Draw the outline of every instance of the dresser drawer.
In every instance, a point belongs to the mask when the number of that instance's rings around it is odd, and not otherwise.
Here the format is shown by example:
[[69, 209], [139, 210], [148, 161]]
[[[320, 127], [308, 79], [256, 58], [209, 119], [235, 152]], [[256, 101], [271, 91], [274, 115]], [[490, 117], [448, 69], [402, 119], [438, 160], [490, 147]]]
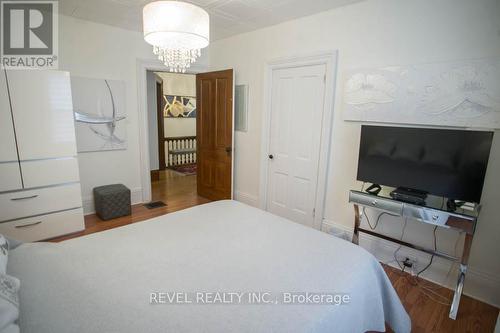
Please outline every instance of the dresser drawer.
[[[58, 159], [41, 160], [31, 161], [21, 161], [21, 167], [24, 184], [26, 188], [40, 187], [67, 183], [79, 181], [79, 171], [77, 158], [62, 158]], [[57, 169], [57, 173], [53, 171]]]
[[9, 222], [0, 223], [0, 233], [10, 238], [26, 242], [30, 242], [34, 241], [43, 240], [80, 231], [84, 229], [83, 209], [79, 208], [73, 210], [33, 217]]
[[403, 211], [403, 203], [394, 200], [360, 192], [356, 191], [350, 191], [349, 196], [349, 202], [376, 209], [390, 212], [394, 214], [401, 215]]
[[74, 208], [78, 208], [82, 206], [80, 187], [79, 183], [57, 186], [40, 189], [22, 191], [0, 194], [0, 222], [20, 218], [43, 214]]

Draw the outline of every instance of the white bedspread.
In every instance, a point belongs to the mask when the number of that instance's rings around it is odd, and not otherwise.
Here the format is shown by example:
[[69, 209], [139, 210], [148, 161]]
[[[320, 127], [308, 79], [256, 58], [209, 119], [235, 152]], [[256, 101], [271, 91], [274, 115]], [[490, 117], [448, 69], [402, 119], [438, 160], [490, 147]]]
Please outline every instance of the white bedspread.
[[[234, 201], [220, 201], [196, 207], [127, 226], [55, 244], [47, 243], [24, 244], [9, 253], [8, 273], [21, 279], [20, 301], [21, 305], [20, 327], [23, 333], [122, 332], [348, 332], [385, 331], [385, 321], [397, 332], [410, 332], [410, 320], [383, 269], [374, 257], [363, 249], [348, 242]], [[336, 293], [349, 295], [351, 303], [340, 305], [283, 304], [281, 300], [274, 304], [150, 304], [151, 292], [188, 292], [188, 299], [198, 292], [267, 292], [274, 296], [287, 292], [329, 294]]]

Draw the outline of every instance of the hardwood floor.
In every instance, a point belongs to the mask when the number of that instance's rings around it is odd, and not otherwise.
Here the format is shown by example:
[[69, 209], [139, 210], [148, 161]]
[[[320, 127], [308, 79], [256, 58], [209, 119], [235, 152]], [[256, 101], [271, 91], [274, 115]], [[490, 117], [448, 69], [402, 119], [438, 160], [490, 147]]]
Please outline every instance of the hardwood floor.
[[[412, 333], [431, 332], [451, 332], [455, 333], [464, 332], [470, 332], [485, 333], [494, 332], [496, 321], [499, 313], [499, 309], [462, 294], [458, 315], [456, 320], [452, 320], [448, 317], [449, 309], [449, 305], [444, 304], [451, 302], [453, 291], [422, 279], [418, 281], [409, 274], [383, 264], [386, 272], [401, 300], [412, 321]], [[445, 296], [443, 298], [437, 295]]]
[[[469, 332], [486, 333], [493, 332], [499, 311], [494, 307], [464, 295], [461, 300], [458, 317], [455, 321], [448, 318], [449, 306], [444, 304], [451, 299], [452, 291], [435, 284], [420, 279], [418, 285], [416, 280], [409, 275], [384, 264], [384, 269], [396, 290], [412, 320], [412, 332], [416, 333], [427, 332], [448, 332], [452, 333]], [[86, 229], [80, 233], [62, 237], [52, 240], [57, 242], [125, 225], [142, 221], [158, 216], [197, 205], [209, 202], [209, 200], [196, 195], [196, 176], [180, 176], [174, 172], [167, 170], [161, 172], [159, 181], [152, 183], [152, 193], [153, 201], [163, 200], [168, 206], [149, 210], [142, 205], [132, 206], [132, 215], [108, 221], [101, 221], [96, 215], [89, 215], [85, 217]], [[446, 299], [441, 298], [433, 293], [446, 297]]]
[[187, 176], [183, 176], [173, 171], [167, 169], [160, 172], [160, 180], [152, 183], [152, 201], [164, 201], [168, 206], [153, 209], [149, 209], [140, 204], [132, 206], [132, 214], [129, 216], [121, 217], [116, 219], [105, 221], [100, 220], [95, 214], [85, 216], [85, 230], [80, 232], [52, 239], [51, 242], [57, 242], [90, 234], [138, 222], [194, 206], [210, 202], [210, 200], [197, 195], [196, 188], [196, 175]]
[[152, 182], [152, 201], [156, 201], [161, 200], [168, 204], [176, 204], [179, 202], [190, 202], [193, 206], [197, 204], [209, 202], [209, 200], [197, 195], [197, 176], [193, 175], [185, 176], [171, 170], [168, 169], [160, 171], [160, 180], [158, 181]]

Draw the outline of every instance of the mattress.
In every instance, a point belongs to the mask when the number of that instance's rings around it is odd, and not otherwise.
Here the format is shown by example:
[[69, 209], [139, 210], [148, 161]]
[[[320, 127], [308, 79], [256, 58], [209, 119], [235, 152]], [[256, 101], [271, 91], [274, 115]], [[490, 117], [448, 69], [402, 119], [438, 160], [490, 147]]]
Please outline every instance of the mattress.
[[[373, 256], [362, 248], [340, 239], [235, 201], [219, 201], [195, 207], [142, 222], [58, 243], [29, 243], [21, 245], [9, 253], [8, 273], [21, 279], [20, 303], [21, 311], [19, 323], [23, 333], [66, 332], [348, 332], [385, 331], [385, 321], [395, 332], [410, 332], [410, 320], [382, 267]], [[310, 302], [312, 294], [314, 299], [319, 302]]]

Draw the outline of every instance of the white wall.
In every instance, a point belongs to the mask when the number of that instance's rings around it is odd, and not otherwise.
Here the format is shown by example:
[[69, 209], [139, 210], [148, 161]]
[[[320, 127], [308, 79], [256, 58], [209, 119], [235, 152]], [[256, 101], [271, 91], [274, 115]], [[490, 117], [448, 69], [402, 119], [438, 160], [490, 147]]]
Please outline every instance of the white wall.
[[[79, 154], [79, 163], [85, 213], [93, 211], [92, 189], [97, 186], [114, 183], [122, 183], [132, 190], [132, 200], [136, 203], [142, 201], [140, 165], [137, 88], [137, 59], [156, 59], [152, 52], [152, 47], [144, 42], [142, 34], [138, 32], [134, 32], [61, 15], [59, 22], [59, 68], [80, 76], [121, 80], [125, 81], [126, 89], [127, 121], [127, 150], [89, 153]], [[205, 65], [208, 61], [208, 52], [203, 50], [203, 56], [197, 63]]]
[[[343, 121], [341, 106], [344, 74], [348, 68], [424, 63], [500, 56], [500, 2], [493, 0], [418, 0], [370, 0], [245, 34], [212, 43], [210, 47], [210, 64], [212, 69], [235, 68], [236, 84], [249, 84], [249, 132], [235, 132], [236, 150], [235, 186], [236, 196], [250, 203], [257, 203], [259, 198], [260, 159], [265, 157], [266, 152], [261, 152], [261, 122], [263, 103], [265, 65], [271, 60], [332, 50], [339, 50], [338, 69], [333, 132], [324, 225], [351, 231], [353, 223], [353, 208], [348, 202], [348, 191], [362, 186], [356, 181], [357, 157], [359, 146], [360, 124]], [[474, 242], [470, 262], [470, 273], [466, 281], [466, 292], [495, 304], [500, 305], [500, 261], [495, 257], [500, 251], [500, 224], [496, 215], [496, 206], [500, 199], [500, 134], [496, 133], [495, 142], [489, 167], [483, 197], [484, 206]], [[432, 228], [410, 223], [407, 229], [408, 239], [430, 246], [432, 242]], [[443, 283], [448, 267], [446, 261], [436, 260], [436, 264], [429, 270], [428, 277]], [[440, 249], [452, 252], [457, 235], [453, 233], [437, 232]], [[402, 221], [388, 218], [382, 225], [382, 231], [399, 236]], [[393, 248], [380, 242], [365, 243], [374, 252], [381, 253], [383, 248], [392, 254]], [[426, 264], [428, 256], [421, 256], [421, 267]]]
[[164, 131], [165, 137], [193, 136], [196, 136], [196, 118], [164, 118]]
[[190, 74], [183, 74], [164, 72], [155, 72], [163, 81], [163, 88], [164, 94], [169, 95], [185, 96], [189, 96], [196, 97], [196, 75]]
[[[196, 97], [196, 76], [192, 74], [182, 74], [163, 72], [157, 72], [156, 74], [163, 79], [163, 92], [165, 95], [186, 96]], [[165, 137], [196, 136], [196, 118], [164, 118], [164, 131]]]

